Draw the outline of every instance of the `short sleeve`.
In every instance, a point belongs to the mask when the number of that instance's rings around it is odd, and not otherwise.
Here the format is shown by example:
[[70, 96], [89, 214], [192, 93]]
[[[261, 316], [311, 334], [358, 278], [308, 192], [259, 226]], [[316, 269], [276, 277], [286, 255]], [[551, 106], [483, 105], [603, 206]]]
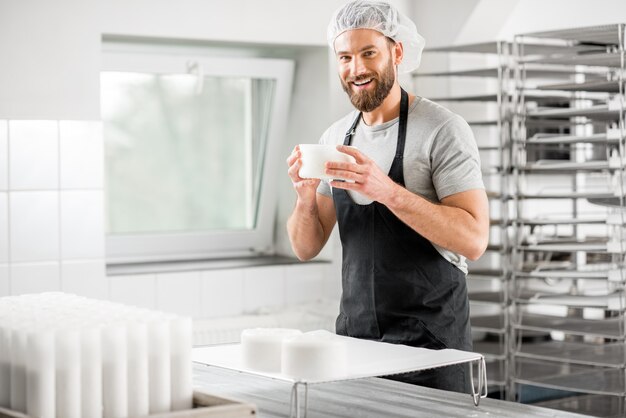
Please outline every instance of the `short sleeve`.
[[433, 138], [430, 156], [432, 171], [432, 180], [439, 200], [454, 194], [474, 189], [485, 189], [482, 178], [478, 148], [472, 131], [468, 124], [460, 116], [456, 115], [444, 122]]

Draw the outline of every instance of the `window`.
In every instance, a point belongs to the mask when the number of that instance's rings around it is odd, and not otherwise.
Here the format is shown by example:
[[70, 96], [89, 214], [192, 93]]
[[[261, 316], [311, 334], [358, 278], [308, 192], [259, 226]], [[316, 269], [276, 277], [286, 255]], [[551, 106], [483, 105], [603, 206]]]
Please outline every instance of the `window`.
[[293, 61], [276, 59], [208, 57], [200, 55], [140, 53], [130, 50], [105, 50], [101, 75], [101, 111], [104, 126], [107, 216], [107, 257], [111, 262], [156, 261], [247, 255], [271, 250], [277, 197], [276, 186], [278, 164], [283, 157], [280, 148], [287, 118], [293, 68]]

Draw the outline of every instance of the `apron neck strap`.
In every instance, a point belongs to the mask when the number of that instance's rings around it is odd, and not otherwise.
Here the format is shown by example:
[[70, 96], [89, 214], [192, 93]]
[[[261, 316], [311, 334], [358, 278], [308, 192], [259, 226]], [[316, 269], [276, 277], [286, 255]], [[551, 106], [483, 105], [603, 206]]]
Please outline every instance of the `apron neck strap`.
[[[401, 87], [401, 96], [400, 107], [399, 124], [398, 139], [395, 158], [402, 158], [404, 153], [408, 112], [409, 104], [408, 93], [403, 89]], [[350, 128], [345, 135], [343, 145], [351, 145], [351, 140], [362, 117], [362, 112], [359, 113], [353, 122]]]
[[343, 145], [350, 145], [351, 143], [352, 136], [354, 135], [357, 126], [360, 121], [362, 116], [362, 112], [359, 112], [359, 113], [352, 124], [350, 128], [346, 133], [344, 139]]
[[399, 117], [398, 138], [395, 158], [403, 158], [405, 144], [407, 125], [409, 105], [409, 100], [407, 92], [403, 89], [401, 89], [400, 113]]

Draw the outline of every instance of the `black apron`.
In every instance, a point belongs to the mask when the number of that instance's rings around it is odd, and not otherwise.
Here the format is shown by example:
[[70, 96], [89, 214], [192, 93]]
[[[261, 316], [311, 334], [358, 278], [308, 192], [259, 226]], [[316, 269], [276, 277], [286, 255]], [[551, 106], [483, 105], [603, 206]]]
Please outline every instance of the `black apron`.
[[[342, 281], [343, 289], [339, 315], [336, 322], [336, 332], [340, 335], [434, 349], [452, 348], [472, 351], [468, 298], [464, 273], [441, 256], [431, 243], [400, 220], [384, 205], [375, 201], [368, 205], [360, 205], [354, 202], [346, 190], [334, 188], [333, 197], [343, 250]], [[415, 373], [392, 376], [391, 379], [442, 389], [469, 392], [467, 365], [457, 365]], [[404, 187], [403, 160], [408, 112], [408, 94], [402, 89], [396, 153], [388, 175], [393, 181]], [[362, 115], [360, 113], [345, 136], [344, 145], [349, 145]]]

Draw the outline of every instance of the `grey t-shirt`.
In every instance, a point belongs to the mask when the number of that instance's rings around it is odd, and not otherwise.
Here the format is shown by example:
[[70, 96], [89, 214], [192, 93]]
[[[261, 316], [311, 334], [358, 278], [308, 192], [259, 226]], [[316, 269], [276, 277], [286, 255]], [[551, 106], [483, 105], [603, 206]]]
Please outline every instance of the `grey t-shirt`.
[[[469, 126], [460, 116], [425, 98], [416, 97], [409, 109], [403, 167], [405, 185], [408, 190], [429, 200], [437, 203], [449, 195], [473, 189], [484, 189], [481, 172], [478, 149], [472, 132]], [[398, 118], [379, 125], [367, 126], [362, 119], [350, 143], [374, 161], [385, 172], [389, 172], [396, 149], [398, 130]], [[342, 144], [346, 133], [358, 114], [355, 110], [329, 127], [318, 141], [323, 144]], [[465, 257], [433, 244], [442, 256], [467, 274], [467, 266]], [[328, 181], [322, 181], [318, 188], [318, 193], [328, 196], [333, 195]], [[350, 195], [357, 204], [369, 204], [372, 202], [358, 193], [349, 191]]]

